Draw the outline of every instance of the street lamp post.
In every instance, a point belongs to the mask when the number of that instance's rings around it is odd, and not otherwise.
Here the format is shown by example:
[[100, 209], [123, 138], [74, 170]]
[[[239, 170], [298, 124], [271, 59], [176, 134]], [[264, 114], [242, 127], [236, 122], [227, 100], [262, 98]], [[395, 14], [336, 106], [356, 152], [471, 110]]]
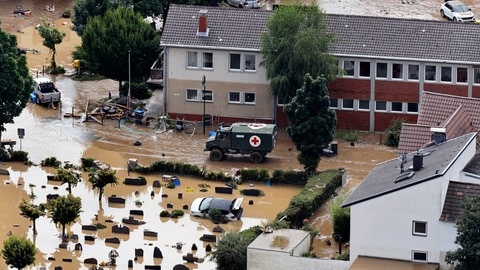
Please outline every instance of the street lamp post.
[[202, 119], [203, 131], [204, 136], [205, 134], [205, 107], [206, 105], [205, 101], [206, 83], [206, 77], [204, 74], [202, 78], [202, 83], [201, 83], [203, 88], [202, 90], [203, 108], [203, 115]]

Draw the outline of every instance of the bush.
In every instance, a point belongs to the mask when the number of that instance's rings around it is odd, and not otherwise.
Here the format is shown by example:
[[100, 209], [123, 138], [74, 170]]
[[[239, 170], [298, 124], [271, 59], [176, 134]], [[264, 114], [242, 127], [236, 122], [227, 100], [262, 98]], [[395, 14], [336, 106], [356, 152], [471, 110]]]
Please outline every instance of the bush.
[[267, 169], [242, 169], [240, 171], [239, 170], [242, 181], [243, 181], [247, 180], [252, 181], [264, 182], [270, 178], [269, 173]]
[[[141, 100], [150, 98], [152, 95], [152, 93], [148, 87], [147, 83], [145, 82], [132, 82], [131, 85], [130, 90], [130, 94], [131, 96]], [[128, 96], [128, 86], [129, 86], [128, 82], [125, 82], [122, 86], [121, 90], [121, 94], [124, 96]]]
[[184, 215], [184, 211], [182, 210], [173, 210], [171, 214], [172, 219], [173, 218], [176, 218], [180, 216], [183, 216]]
[[167, 183], [165, 186], [167, 187], [165, 188], [174, 189], [175, 188], [175, 184], [172, 182]]
[[274, 170], [272, 174], [271, 181], [272, 185], [273, 183], [286, 184], [300, 185], [304, 185], [306, 184], [308, 179], [308, 175], [303, 171], [292, 171]]
[[95, 160], [92, 158], [81, 158], [81, 163], [83, 168], [90, 168], [95, 167]]
[[28, 162], [28, 153], [23, 151], [13, 151], [10, 156], [10, 161], [23, 162], [25, 163]]
[[6, 161], [10, 160], [10, 158], [8, 154], [4, 149], [0, 148], [0, 161]]
[[340, 242], [340, 236], [341, 238], [341, 242], [344, 243], [349, 242], [350, 238], [350, 208], [344, 208], [341, 206], [345, 199], [345, 196], [340, 196], [333, 199], [329, 204], [329, 211], [332, 219], [333, 229], [333, 237], [336, 242]]
[[348, 142], [357, 142], [359, 137], [357, 132], [355, 131], [341, 131], [337, 130], [336, 132], [336, 136], [335, 137], [339, 139], [342, 139]]
[[402, 124], [406, 122], [406, 120], [404, 119], [395, 119], [393, 120], [392, 120], [389, 126], [385, 131], [386, 137], [384, 144], [387, 146], [397, 147], [399, 143], [399, 141], [401, 130]]
[[162, 210], [160, 214], [160, 217], [169, 217], [172, 215], [166, 210]]
[[214, 223], [221, 223], [223, 222], [225, 218], [219, 209], [213, 208], [211, 208], [208, 213]]

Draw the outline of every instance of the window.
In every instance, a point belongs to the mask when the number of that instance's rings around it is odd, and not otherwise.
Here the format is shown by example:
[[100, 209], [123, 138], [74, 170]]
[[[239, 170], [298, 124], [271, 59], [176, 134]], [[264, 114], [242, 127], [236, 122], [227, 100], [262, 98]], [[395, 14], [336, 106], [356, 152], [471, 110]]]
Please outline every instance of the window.
[[362, 77], [370, 77], [370, 62], [360, 62], [360, 72], [359, 76]]
[[479, 84], [480, 82], [480, 68], [476, 67], [478, 68], [474, 68], [474, 82], [475, 84]]
[[457, 70], [457, 82], [462, 83], [467, 83], [468, 81], [468, 69], [466, 68], [458, 67]]
[[201, 91], [203, 98], [201, 98], [201, 101], [205, 100], [207, 102], [212, 102], [213, 100], [213, 91], [211, 90], [207, 90], [203, 91], [205, 92]]
[[427, 222], [419, 221], [413, 221], [412, 224], [412, 234], [418, 236], [427, 236]]
[[392, 102], [391, 105], [391, 111], [394, 112], [403, 112], [403, 103], [401, 102]]
[[353, 99], [343, 99], [342, 102], [342, 108], [345, 109], [352, 109], [354, 108]]
[[186, 99], [189, 101], [195, 101], [199, 100], [198, 91], [197, 89], [187, 89], [186, 92]]
[[334, 98], [330, 98], [330, 106], [328, 107], [333, 108], [338, 108], [338, 99]]
[[407, 106], [407, 112], [413, 113], [411, 112], [413, 112], [417, 113], [418, 111], [418, 103], [408, 103]]
[[255, 71], [256, 69], [256, 60], [255, 55], [252, 55], [248, 54], [246, 55], [245, 56], [245, 70], [250, 71]]
[[427, 262], [427, 252], [423, 251], [417, 251], [413, 250], [412, 253], [412, 260], [415, 261], [423, 262]]
[[377, 63], [376, 77], [379, 78], [387, 78], [387, 67], [388, 67], [387, 63]]
[[370, 110], [370, 104], [369, 100], [359, 100], [358, 107], [359, 110]]
[[355, 61], [350, 60], [346, 60], [345, 59], [343, 68], [344, 70], [344, 75], [349, 76], [354, 76], [355, 72]]
[[410, 64], [409, 66], [408, 64], [408, 79], [411, 80], [418, 80], [419, 78], [419, 65], [414, 65]]
[[255, 102], [255, 93], [244, 93], [244, 102], [247, 103], [254, 104]]
[[239, 103], [241, 102], [240, 97], [240, 92], [229, 92], [228, 95], [228, 102], [231, 103]]
[[436, 79], [436, 66], [432, 66], [429, 65], [425, 66], [425, 80], [428, 81], [435, 81]]
[[192, 68], [198, 68], [198, 52], [189, 51], [187, 54], [187, 67]]
[[205, 68], [213, 68], [213, 53], [210, 53], [207, 52], [203, 53], [203, 62], [202, 67]]
[[394, 63], [393, 65], [392, 63], [392, 78], [395, 79], [403, 79], [403, 64]]
[[241, 69], [240, 62], [241, 64], [240, 58], [241, 60], [241, 55], [239, 54], [230, 54], [230, 69], [233, 70], [239, 70]]
[[375, 110], [378, 111], [386, 111], [386, 102], [384, 101], [376, 101], [375, 104]]
[[451, 82], [452, 80], [452, 67], [446, 67], [442, 66], [441, 69], [441, 81], [444, 82]]

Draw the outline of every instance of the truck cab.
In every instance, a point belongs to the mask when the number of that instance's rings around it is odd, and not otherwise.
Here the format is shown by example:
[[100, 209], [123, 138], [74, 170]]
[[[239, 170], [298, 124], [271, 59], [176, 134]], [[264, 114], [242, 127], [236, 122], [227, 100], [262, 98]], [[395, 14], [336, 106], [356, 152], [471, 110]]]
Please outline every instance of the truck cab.
[[53, 81], [45, 77], [40, 78], [34, 78], [34, 86], [32, 96], [32, 102], [39, 104], [45, 104], [56, 103], [60, 102], [61, 97], [61, 93], [59, 91], [56, 87]]

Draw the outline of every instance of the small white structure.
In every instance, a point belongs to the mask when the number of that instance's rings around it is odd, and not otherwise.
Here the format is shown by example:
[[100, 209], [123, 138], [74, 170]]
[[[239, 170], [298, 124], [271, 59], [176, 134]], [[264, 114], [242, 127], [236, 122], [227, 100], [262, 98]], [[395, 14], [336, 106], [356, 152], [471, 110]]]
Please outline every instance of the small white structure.
[[310, 269], [339, 270], [344, 270], [348, 269], [349, 263], [348, 261], [325, 260], [321, 259], [301, 256], [310, 252], [311, 240], [311, 236], [308, 231], [288, 229], [280, 229], [267, 233], [263, 233], [256, 238], [247, 248], [247, 270], [253, 270], [276, 269], [287, 269], [291, 270], [298, 269], [306, 270]]

